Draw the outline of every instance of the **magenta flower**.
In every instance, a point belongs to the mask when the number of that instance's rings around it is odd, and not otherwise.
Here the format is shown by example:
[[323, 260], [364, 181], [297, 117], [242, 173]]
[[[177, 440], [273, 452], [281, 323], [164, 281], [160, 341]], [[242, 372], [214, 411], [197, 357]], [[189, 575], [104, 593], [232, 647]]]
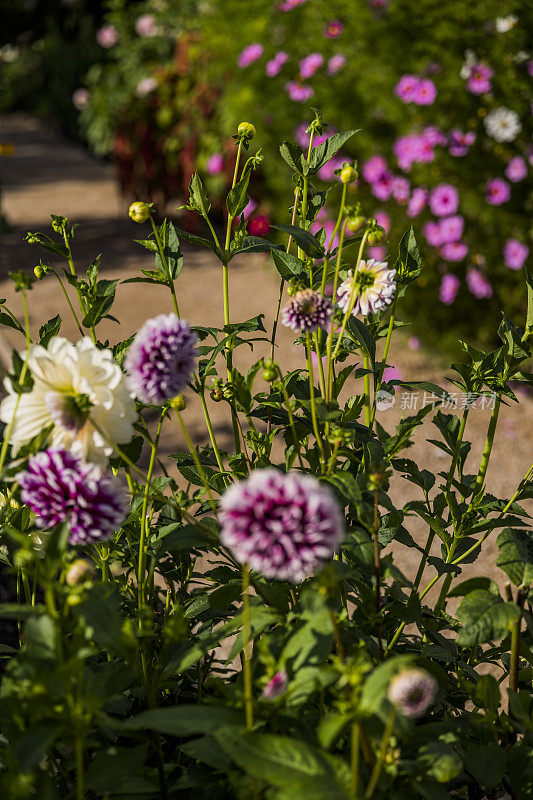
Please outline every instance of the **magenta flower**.
[[486, 189], [486, 202], [492, 205], [499, 206], [507, 202], [510, 198], [511, 194], [509, 185], [504, 179], [497, 178], [487, 180]]
[[383, 262], [386, 256], [386, 248], [383, 244], [378, 246], [370, 247], [367, 248], [367, 253], [369, 257], [377, 262]]
[[87, 463], [71, 453], [60, 449], [50, 449], [38, 453], [29, 459], [27, 470], [16, 477], [22, 489], [21, 499], [37, 516], [36, 523], [41, 529], [50, 530], [59, 524], [69, 522], [69, 543], [75, 545], [87, 545], [110, 538], [120, 527], [126, 515], [129, 504], [127, 494], [119, 480], [113, 476], [107, 476], [102, 467]]
[[344, 27], [340, 20], [331, 20], [325, 27], [323, 31], [323, 35], [327, 38], [333, 39], [338, 37], [342, 34]]
[[112, 25], [105, 25], [97, 31], [96, 36], [97, 41], [100, 46], [106, 49], [110, 49], [117, 44], [119, 37], [116, 28]]
[[506, 267], [510, 269], [517, 270], [522, 268], [529, 254], [529, 247], [525, 244], [515, 239], [510, 239], [506, 241], [503, 249], [504, 261]]
[[492, 297], [493, 291], [491, 284], [479, 270], [475, 268], [470, 268], [467, 273], [466, 278], [467, 287], [471, 293], [478, 299], [487, 299]]
[[144, 403], [160, 404], [173, 398], [185, 389], [196, 366], [197, 352], [196, 347], [197, 337], [186, 321], [180, 319], [174, 314], [166, 315], [162, 314], [154, 318], [147, 320], [137, 334], [127, 353], [124, 363], [130, 389], [135, 396]]
[[432, 147], [438, 146], [442, 146], [447, 144], [447, 138], [440, 129], [435, 126], [428, 126], [423, 130], [422, 135], [423, 139]]
[[464, 218], [459, 215], [453, 215], [442, 219], [441, 219], [439, 224], [441, 243], [446, 244], [456, 242], [462, 237], [464, 226]]
[[409, 198], [410, 188], [410, 183], [406, 178], [399, 176], [392, 178], [392, 195], [396, 202], [401, 204], [407, 202]]
[[395, 143], [393, 148], [399, 165], [402, 170], [409, 170], [414, 162], [429, 163], [434, 159], [434, 153], [433, 146], [426, 136], [414, 135], [409, 135], [404, 137], [400, 137]]
[[335, 170], [341, 169], [346, 160], [343, 156], [336, 154], [319, 169], [318, 175], [321, 180], [329, 182], [341, 179], [335, 174]]
[[362, 170], [364, 179], [369, 183], [373, 183], [379, 179], [383, 174], [387, 172], [387, 160], [381, 155], [375, 155], [365, 162]]
[[309, 577], [331, 556], [344, 537], [344, 519], [333, 495], [328, 488], [314, 477], [293, 472], [285, 474], [274, 469], [261, 469], [252, 472], [246, 480], [232, 485], [221, 498], [219, 520], [222, 527], [220, 538], [222, 544], [231, 549], [237, 560], [260, 572], [267, 577], [298, 583]]
[[430, 246], [435, 247], [439, 247], [442, 243], [442, 235], [440, 226], [438, 222], [433, 221], [429, 221], [422, 227], [422, 232], [427, 241]]
[[135, 26], [135, 30], [140, 37], [148, 37], [153, 36], [157, 33], [157, 29], [155, 17], [150, 14], [143, 14], [136, 19]]
[[379, 209], [374, 215], [374, 217], [379, 226], [381, 226], [388, 233], [390, 229], [391, 221], [390, 216], [385, 212]]
[[470, 146], [476, 141], [476, 134], [473, 132], [464, 133], [458, 129], [453, 129], [450, 133], [449, 142], [448, 142], [450, 154], [455, 157], [461, 157], [467, 154]]
[[526, 178], [528, 172], [527, 165], [524, 159], [518, 155], [509, 160], [505, 172], [506, 177], [513, 183], [519, 182]]
[[222, 172], [224, 165], [224, 161], [223, 157], [221, 153], [216, 153], [210, 156], [206, 164], [206, 171], [212, 175], [216, 175]]
[[322, 54], [314, 52], [310, 54], [301, 60], [299, 64], [300, 74], [300, 79], [305, 80], [311, 78], [324, 63], [324, 58]]
[[475, 63], [470, 69], [470, 73], [467, 82], [467, 88], [472, 94], [479, 95], [489, 92], [491, 89], [491, 84], [490, 80], [493, 76], [493, 70], [488, 65], [481, 63]]
[[274, 77], [279, 74], [283, 66], [288, 60], [289, 57], [287, 53], [283, 51], [279, 51], [274, 57], [274, 58], [268, 61], [266, 65], [265, 72], [268, 77]]
[[243, 49], [239, 55], [237, 61], [239, 68], [246, 68], [262, 56], [264, 49], [260, 43], [252, 43]]
[[419, 350], [421, 346], [421, 342], [420, 341], [417, 337], [411, 336], [410, 338], [409, 336], [407, 343], [409, 348], [414, 351], [418, 351]]
[[371, 184], [371, 191], [374, 196], [381, 201], [385, 201], [389, 199], [392, 193], [393, 179], [393, 175], [388, 172], [382, 174], [378, 180]]
[[463, 260], [466, 256], [468, 252], [468, 248], [466, 244], [454, 241], [444, 244], [441, 249], [441, 254], [444, 259], [449, 262], [457, 262]]
[[333, 305], [326, 297], [310, 289], [305, 289], [296, 293], [282, 310], [281, 317], [282, 324], [297, 332], [309, 332], [316, 331], [319, 327], [324, 329], [328, 326], [330, 318], [333, 313]]
[[422, 187], [419, 187], [414, 189], [408, 202], [407, 215], [412, 218], [418, 216], [425, 207], [427, 202], [428, 192], [426, 188]]
[[394, 90], [397, 97], [405, 103], [409, 103], [414, 102], [416, 91], [419, 85], [419, 78], [414, 75], [406, 74], [401, 77]]
[[389, 685], [388, 696], [390, 700], [406, 717], [415, 718], [421, 717], [434, 701], [438, 686], [436, 680], [427, 671], [417, 668], [411, 668], [395, 676]]
[[303, 85], [295, 81], [290, 81], [285, 84], [285, 88], [291, 100], [302, 103], [307, 101], [313, 96], [314, 92], [313, 88], [309, 86]]
[[268, 700], [274, 700], [280, 697], [286, 692], [288, 685], [288, 677], [286, 671], [279, 671], [273, 676], [263, 689], [262, 694], [263, 699]]
[[305, 0], [285, 0], [280, 4], [279, 8], [282, 12], [286, 12], [291, 10], [307, 1]]
[[442, 279], [439, 292], [439, 298], [442, 303], [446, 305], [451, 305], [454, 301], [458, 293], [460, 285], [459, 279], [454, 275], [450, 273], [446, 273]]
[[251, 197], [248, 203], [242, 212], [245, 219], [248, 219], [255, 210], [257, 208], [257, 204]]
[[386, 367], [383, 373], [383, 382], [389, 382], [393, 380], [403, 380], [402, 374], [400, 370], [394, 366], [389, 366], [391, 367]]
[[414, 91], [413, 101], [416, 105], [425, 106], [433, 104], [437, 96], [437, 90], [433, 82], [429, 78], [424, 78], [419, 81]]
[[438, 216], [445, 216], [453, 214], [457, 211], [459, 199], [458, 193], [456, 188], [449, 184], [440, 184], [430, 193], [429, 204], [432, 213]]
[[270, 219], [265, 215], [261, 214], [256, 216], [249, 221], [248, 228], [250, 235], [255, 236], [264, 237], [269, 233], [270, 229]]
[[336, 54], [331, 57], [328, 61], [327, 68], [326, 72], [328, 76], [334, 76], [345, 66], [346, 62], [346, 58], [341, 54]]

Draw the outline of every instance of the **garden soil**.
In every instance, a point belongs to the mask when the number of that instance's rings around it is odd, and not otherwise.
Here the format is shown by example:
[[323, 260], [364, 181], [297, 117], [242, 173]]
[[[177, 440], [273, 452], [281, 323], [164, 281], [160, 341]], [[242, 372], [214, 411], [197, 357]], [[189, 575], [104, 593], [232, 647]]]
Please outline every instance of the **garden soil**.
[[[101, 252], [103, 276], [122, 280], [139, 275], [140, 268], [154, 268], [150, 254], [132, 241], [148, 234], [147, 228], [132, 223], [127, 216], [127, 202], [119, 196], [112, 165], [92, 159], [86, 152], [29, 116], [7, 115], [0, 122], [0, 140], [14, 142], [14, 155], [0, 162], [0, 179], [2, 183], [2, 210], [12, 230], [0, 236], [0, 294], [17, 315], [22, 316], [20, 295], [15, 294], [7, 272], [20, 269], [32, 270], [47, 254], [23, 241], [26, 231], [46, 231], [52, 213], [64, 215], [80, 225], [72, 244], [78, 269], [83, 271]], [[500, 427], [487, 477], [488, 492], [508, 498], [532, 462], [533, 399], [524, 395], [519, 403], [502, 408]], [[176, 285], [181, 314], [195, 325], [222, 325], [222, 276], [220, 266], [211, 254], [185, 249], [185, 265]], [[252, 255], [235, 259], [230, 266], [231, 319], [238, 322], [265, 312], [265, 328], [270, 332], [280, 281], [267, 256]], [[136, 332], [146, 318], [171, 311], [169, 292], [158, 286], [138, 284], [119, 284], [113, 313], [121, 323], [106, 321], [100, 326], [100, 339], [121, 340]], [[408, 348], [408, 335], [401, 332], [393, 342], [388, 361], [407, 379], [441, 381], [450, 371], [443, 370], [439, 355]], [[53, 276], [36, 283], [30, 296], [30, 322], [34, 336], [42, 323], [59, 313], [63, 318], [62, 334], [76, 340], [77, 331]], [[440, 438], [437, 430], [428, 419], [415, 435], [415, 445], [403, 454], [436, 473], [446, 471], [449, 461], [429, 439]], [[477, 471], [491, 410], [476, 408], [472, 409], [465, 437], [472, 442], [467, 471]], [[397, 394], [395, 405], [378, 412], [377, 419], [390, 432], [402, 416], [409, 416], [424, 400], [423, 391], [418, 396]], [[494, 535], [485, 543], [480, 560], [464, 568], [463, 577], [485, 573], [502, 584], [504, 576], [494, 564], [497, 554]], [[277, 359], [284, 370], [305, 367], [303, 349], [292, 345], [292, 334], [283, 328], [279, 330]], [[189, 405], [183, 415], [193, 439], [200, 444], [206, 440], [202, 409], [192, 392], [188, 396]], [[232, 440], [226, 403], [209, 403], [214, 427], [221, 446], [229, 446]], [[167, 422], [162, 439], [162, 455], [169, 455], [186, 447], [174, 420]], [[399, 504], [411, 499], [423, 499], [419, 490], [396, 474], [392, 485], [393, 499]], [[12, 346], [23, 347], [22, 336], [4, 327], [0, 333], [0, 358], [5, 365]], [[406, 575], [413, 577], [417, 564], [412, 562], [414, 551], [393, 543], [396, 562]], [[266, 342], [256, 342], [253, 353], [243, 346], [238, 350], [237, 364], [243, 366], [268, 353]], [[405, 524], [417, 541], [423, 543], [427, 536], [427, 527], [410, 517]], [[429, 567], [424, 578], [430, 579], [434, 573]], [[349, 388], [360, 391], [355, 382]], [[433, 554], [440, 554], [437, 543]]]

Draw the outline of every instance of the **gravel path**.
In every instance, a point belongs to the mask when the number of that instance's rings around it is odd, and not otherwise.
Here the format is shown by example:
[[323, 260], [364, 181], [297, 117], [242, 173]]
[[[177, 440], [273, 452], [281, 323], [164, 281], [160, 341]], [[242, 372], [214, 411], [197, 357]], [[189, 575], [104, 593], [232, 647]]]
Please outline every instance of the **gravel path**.
[[[6, 272], [22, 268], [31, 270], [44, 254], [21, 240], [25, 232], [45, 229], [52, 213], [63, 214], [80, 225], [73, 246], [78, 268], [83, 269], [101, 252], [103, 274], [122, 279], [139, 274], [139, 268], [153, 268], [150, 255], [131, 240], [143, 237], [142, 229], [128, 220], [126, 204], [119, 198], [111, 166], [94, 160], [77, 147], [61, 139], [28, 116], [12, 115], [1, 120], [2, 140], [15, 142], [15, 154], [0, 165], [3, 188], [3, 211], [14, 230], [0, 236], [0, 295], [17, 314], [21, 314], [20, 296], [14, 294]], [[532, 448], [533, 400], [525, 396], [518, 405], [502, 408], [500, 436], [494, 449], [487, 479], [489, 492], [508, 497], [531, 463]], [[176, 286], [182, 315], [195, 324], [222, 325], [222, 287], [220, 266], [214, 258], [193, 250], [185, 250], [185, 266]], [[266, 311], [265, 326], [269, 330], [280, 283], [267, 256], [249, 256], [233, 261], [230, 272], [231, 319], [239, 322]], [[148, 284], [119, 285], [114, 312], [121, 325], [106, 321], [100, 328], [100, 339], [108, 336], [111, 342], [123, 339], [138, 329], [146, 318], [171, 309], [168, 292]], [[64, 301], [51, 277], [35, 285], [30, 298], [31, 329], [36, 333], [40, 324], [59, 313], [64, 317], [63, 334], [75, 340], [76, 330]], [[406, 379], [440, 380], [442, 373], [437, 357], [423, 351], [413, 352], [407, 346], [407, 335], [397, 336], [388, 359]], [[422, 466], [434, 472], [447, 470], [448, 460], [427, 439], [439, 437], [436, 428], [427, 421], [417, 433], [415, 446], [402, 455], [424, 461]], [[471, 413], [465, 437], [473, 442], [468, 471], [477, 471], [490, 411], [475, 408]], [[304, 366], [303, 352], [293, 346], [287, 330], [280, 330], [278, 359], [284, 370]], [[501, 582], [502, 573], [493, 564], [497, 552], [493, 537], [486, 544], [481, 562], [464, 569], [464, 576], [485, 572]], [[226, 404], [210, 404], [215, 430], [222, 446], [229, 444], [230, 438]], [[204, 441], [204, 428], [200, 405], [192, 396], [185, 415], [195, 440]], [[400, 396], [394, 408], [378, 412], [378, 421], [388, 430], [392, 430], [402, 414], [413, 414], [412, 410], [402, 410]], [[168, 454], [184, 447], [173, 424], [169, 423], [163, 438], [164, 449]], [[392, 489], [397, 502], [416, 496], [416, 489], [397, 476]], [[21, 347], [23, 343], [12, 330], [1, 330], [0, 358], [14, 345]], [[265, 344], [259, 342], [253, 354], [241, 347], [237, 361], [242, 366], [267, 353]], [[399, 566], [411, 577], [416, 565], [407, 560], [405, 550], [398, 545]], [[407, 525], [417, 540], [423, 541], [428, 534], [422, 525]]]

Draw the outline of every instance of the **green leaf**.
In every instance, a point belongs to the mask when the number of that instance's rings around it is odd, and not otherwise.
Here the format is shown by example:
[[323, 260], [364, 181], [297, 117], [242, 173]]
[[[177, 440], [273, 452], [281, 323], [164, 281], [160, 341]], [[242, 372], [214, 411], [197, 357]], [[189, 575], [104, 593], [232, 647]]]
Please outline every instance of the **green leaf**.
[[248, 204], [249, 200], [247, 192], [250, 178], [250, 171], [247, 171], [246, 173], [229, 192], [226, 199], [226, 206], [230, 217], [234, 218], [240, 215], [244, 210]]
[[113, 795], [129, 796], [139, 794], [152, 796], [157, 792], [159, 785], [155, 778], [150, 779], [139, 772], [149, 772], [142, 766], [147, 757], [147, 744], [143, 744], [133, 747], [106, 747], [98, 751], [95, 757], [91, 760], [85, 776], [85, 784], [87, 789], [104, 796]]
[[56, 629], [52, 618], [46, 614], [30, 617], [27, 622], [24, 628], [24, 632], [25, 646], [30, 657], [39, 661], [46, 661], [53, 662], [57, 656], [57, 652]]
[[232, 252], [232, 256], [236, 255], [239, 253], [247, 253], [268, 252], [282, 249], [281, 246], [261, 237], [251, 236], [246, 236], [239, 248]]
[[195, 171], [190, 180], [189, 187], [190, 198], [189, 201], [191, 206], [203, 216], [207, 216], [211, 207], [205, 189], [197, 171]]
[[[163, 254], [167, 263], [170, 276], [170, 280], [175, 280], [179, 275], [183, 266], [183, 254], [181, 253], [179, 239], [177, 231], [173, 223], [165, 219], [161, 227], [160, 232]], [[168, 283], [168, 278], [162, 260], [158, 251], [155, 257], [155, 265], [158, 271], [157, 273]], [[144, 279], [136, 279], [141, 281]]]
[[370, 359], [373, 367], [375, 365], [376, 345], [374, 338], [368, 326], [351, 314], [347, 323], [346, 329], [353, 340], [361, 346]]
[[289, 280], [295, 276], [307, 277], [308, 271], [303, 261], [292, 254], [276, 250], [272, 252], [272, 257], [275, 265], [278, 272], [285, 280]]
[[478, 589], [467, 595], [460, 604], [457, 611], [457, 617], [464, 627], [459, 632], [457, 636], [457, 644], [464, 647], [473, 647], [483, 642], [502, 640], [509, 632], [513, 623], [517, 621], [520, 615], [518, 608], [512, 603], [504, 603], [500, 597], [486, 590]]
[[294, 171], [303, 176], [307, 174], [308, 171], [308, 167], [305, 156], [301, 148], [294, 144], [289, 142], [283, 142], [279, 148], [281, 156], [285, 161]]
[[97, 285], [96, 295], [91, 302], [87, 313], [82, 320], [82, 324], [86, 327], [90, 328], [94, 327], [107, 315], [113, 304], [115, 297], [115, 293], [118, 280], [100, 280]]
[[291, 225], [273, 225], [272, 227], [285, 233], [292, 237], [298, 246], [310, 257], [315, 259], [324, 257], [324, 248], [316, 238], [309, 232], [297, 226]]
[[525, 332], [525, 336], [530, 336], [533, 332], [533, 278], [526, 266], [525, 268], [525, 272], [527, 292], [527, 310]]
[[242, 724], [242, 712], [234, 709], [220, 707], [183, 704], [184, 705], [148, 710], [139, 714], [133, 718], [124, 722], [116, 721], [121, 730], [132, 731], [148, 729], [155, 730], [162, 734], [179, 737], [185, 737], [198, 734], [214, 733], [223, 726]]
[[24, 327], [15, 319], [14, 319], [8, 314], [0, 310], [0, 323], [6, 326], [18, 331], [24, 335], [25, 334]]
[[507, 528], [500, 533], [496, 541], [499, 551], [496, 563], [506, 574], [515, 586], [530, 586], [533, 581], [533, 534], [526, 530], [518, 530]]
[[475, 685], [472, 692], [472, 698], [476, 704], [481, 708], [488, 709], [495, 712], [497, 711], [501, 701], [501, 694], [498, 682], [494, 676], [488, 674], [481, 676]]
[[420, 750], [418, 756], [418, 762], [424, 771], [426, 775], [433, 778], [440, 783], [447, 783], [461, 773], [462, 769], [462, 762], [460, 757], [455, 751], [452, 745], [441, 741], [433, 741], [423, 746]]
[[469, 747], [464, 757], [465, 767], [479, 784], [485, 789], [493, 789], [501, 780], [506, 770], [507, 757], [505, 749], [497, 745], [482, 745], [474, 744]]
[[406, 285], [417, 279], [421, 272], [421, 267], [422, 263], [414, 231], [411, 225], [401, 238], [398, 249], [398, 256], [395, 265], [397, 272], [397, 276], [398, 286]]
[[51, 338], [58, 334], [61, 326], [62, 320], [61, 316], [57, 315], [52, 319], [48, 320], [39, 330], [39, 342], [43, 347], [47, 346]]
[[40, 724], [23, 734], [17, 742], [15, 749], [19, 764], [21, 773], [31, 773], [43, 759], [48, 749], [58, 737], [63, 729], [63, 725], [57, 722]]
[[309, 164], [309, 173], [314, 174], [335, 155], [340, 148], [354, 135], [360, 131], [360, 129], [347, 131], [335, 134], [329, 137], [323, 142], [312, 149]]
[[478, 589], [486, 590], [496, 595], [499, 595], [499, 590], [497, 584], [491, 578], [480, 576], [467, 579], [452, 587], [448, 593], [447, 597], [458, 597], [465, 596], [471, 592]]

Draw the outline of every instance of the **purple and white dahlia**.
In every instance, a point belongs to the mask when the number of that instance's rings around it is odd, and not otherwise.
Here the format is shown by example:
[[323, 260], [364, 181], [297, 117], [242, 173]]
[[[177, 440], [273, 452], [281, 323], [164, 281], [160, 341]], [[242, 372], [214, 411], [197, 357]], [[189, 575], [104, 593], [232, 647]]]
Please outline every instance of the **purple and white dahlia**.
[[186, 321], [179, 319], [176, 314], [162, 315], [146, 321], [137, 334], [126, 356], [124, 364], [128, 377], [128, 384], [131, 391], [144, 403], [160, 404], [180, 394], [188, 383], [195, 368], [197, 355], [196, 347], [197, 337]]
[[37, 517], [36, 523], [38, 527], [48, 530], [65, 522], [69, 523], [69, 543], [75, 545], [85, 545], [111, 538], [120, 527], [126, 515], [129, 503], [127, 493], [117, 478], [105, 474], [103, 468], [85, 462], [66, 450], [49, 449], [38, 453], [29, 459], [27, 470], [16, 477], [23, 491], [21, 497], [23, 502], [30, 507]]
[[352, 310], [353, 317], [359, 314], [366, 316], [371, 313], [375, 314], [379, 311], [384, 311], [393, 300], [396, 289], [396, 269], [388, 269], [388, 263], [375, 260], [372, 258], [366, 261], [361, 261], [355, 275], [349, 270], [348, 276], [339, 287], [337, 294], [337, 301], [340, 308], [346, 313], [350, 304], [350, 300], [355, 298]]
[[245, 481], [232, 485], [222, 497], [219, 518], [222, 528], [220, 537], [222, 544], [230, 548], [237, 559], [268, 577], [299, 583], [313, 574], [326, 559], [330, 558], [344, 536], [344, 521], [339, 507], [330, 490], [313, 477], [296, 473], [285, 474], [274, 469], [256, 470]]
[[326, 297], [310, 289], [306, 289], [298, 292], [282, 310], [281, 319], [282, 324], [298, 332], [311, 332], [316, 330], [320, 327], [325, 329], [333, 312], [333, 305]]
[[437, 691], [437, 683], [434, 677], [424, 670], [417, 668], [413, 668], [404, 671], [395, 676], [389, 685], [388, 694], [389, 700], [407, 717], [416, 718], [422, 716], [433, 702]]

